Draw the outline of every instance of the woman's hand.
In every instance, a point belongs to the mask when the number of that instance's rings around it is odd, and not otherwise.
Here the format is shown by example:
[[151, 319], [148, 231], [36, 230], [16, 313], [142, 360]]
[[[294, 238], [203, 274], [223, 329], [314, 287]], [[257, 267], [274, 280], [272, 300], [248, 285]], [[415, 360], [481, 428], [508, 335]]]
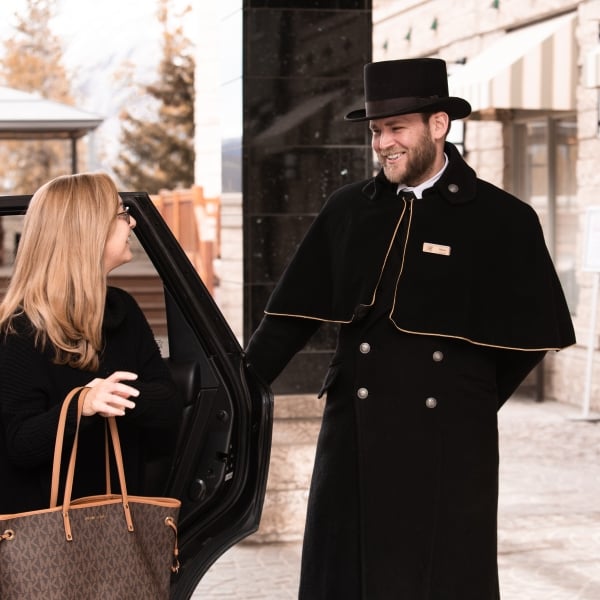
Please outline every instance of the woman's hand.
[[137, 379], [137, 374], [130, 372], [122, 371], [118, 371], [113, 373], [108, 377], [104, 379], [98, 378], [91, 381], [86, 387], [92, 388], [88, 391], [84, 401], [82, 414], [85, 416], [90, 416], [98, 414], [104, 417], [125, 415], [125, 409], [134, 409], [135, 403], [128, 398], [139, 396], [139, 390], [120, 382], [125, 381], [132, 381]]

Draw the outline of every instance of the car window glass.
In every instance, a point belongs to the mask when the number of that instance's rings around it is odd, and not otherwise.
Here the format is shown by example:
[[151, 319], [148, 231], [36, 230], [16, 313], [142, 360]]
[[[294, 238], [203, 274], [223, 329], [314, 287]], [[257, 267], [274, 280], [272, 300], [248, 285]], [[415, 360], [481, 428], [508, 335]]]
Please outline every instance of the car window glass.
[[131, 261], [113, 270], [108, 276], [108, 284], [125, 290], [133, 296], [144, 313], [152, 329], [163, 358], [167, 358], [169, 354], [169, 348], [167, 332], [167, 320], [163, 284], [161, 279], [152, 263], [141, 246], [135, 235], [131, 235], [130, 241], [133, 257]]

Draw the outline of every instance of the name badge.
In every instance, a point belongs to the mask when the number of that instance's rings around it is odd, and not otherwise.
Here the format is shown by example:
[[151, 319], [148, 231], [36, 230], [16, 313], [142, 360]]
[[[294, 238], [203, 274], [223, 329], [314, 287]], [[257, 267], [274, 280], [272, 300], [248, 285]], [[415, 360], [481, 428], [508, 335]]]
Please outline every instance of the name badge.
[[423, 252], [447, 256], [451, 255], [451, 248], [450, 246], [431, 243], [425, 242], [423, 245]]

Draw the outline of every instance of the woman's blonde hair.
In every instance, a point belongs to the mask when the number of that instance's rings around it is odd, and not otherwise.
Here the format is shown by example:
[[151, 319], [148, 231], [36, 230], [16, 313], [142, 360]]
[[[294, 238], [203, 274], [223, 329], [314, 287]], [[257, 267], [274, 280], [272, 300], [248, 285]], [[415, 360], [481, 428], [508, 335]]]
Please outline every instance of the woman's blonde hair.
[[33, 196], [27, 211], [16, 257], [14, 271], [5, 296], [0, 306], [0, 331], [6, 333], [14, 330], [12, 323], [14, 316], [25, 313], [35, 329], [36, 344], [43, 348], [48, 344], [53, 348], [55, 363], [92, 371], [97, 370], [102, 343], [102, 330], [107, 284], [104, 269], [104, 249], [110, 233], [115, 224], [120, 200], [115, 183], [108, 175], [101, 173], [86, 173], [58, 177], [41, 186]]

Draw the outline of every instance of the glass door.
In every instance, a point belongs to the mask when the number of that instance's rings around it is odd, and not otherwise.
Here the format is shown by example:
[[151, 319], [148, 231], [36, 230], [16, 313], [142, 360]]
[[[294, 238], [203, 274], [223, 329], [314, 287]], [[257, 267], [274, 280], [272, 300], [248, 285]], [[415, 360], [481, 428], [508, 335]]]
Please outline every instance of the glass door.
[[557, 118], [551, 117], [514, 123], [513, 166], [513, 194], [532, 205], [541, 221], [548, 248], [552, 256], [570, 308], [573, 315], [577, 306], [578, 290], [575, 277], [576, 257], [577, 212], [576, 207], [576, 171], [577, 137], [576, 121], [574, 116]]
[[[576, 190], [577, 127], [575, 115], [557, 117], [553, 116], [514, 122], [512, 134], [512, 192], [535, 209], [540, 219], [549, 251], [552, 257], [571, 312], [574, 316], [578, 298], [578, 288], [576, 278], [576, 235], [577, 231]], [[522, 386], [535, 386], [536, 401], [542, 401], [544, 397], [545, 378], [544, 360], [526, 380]]]

